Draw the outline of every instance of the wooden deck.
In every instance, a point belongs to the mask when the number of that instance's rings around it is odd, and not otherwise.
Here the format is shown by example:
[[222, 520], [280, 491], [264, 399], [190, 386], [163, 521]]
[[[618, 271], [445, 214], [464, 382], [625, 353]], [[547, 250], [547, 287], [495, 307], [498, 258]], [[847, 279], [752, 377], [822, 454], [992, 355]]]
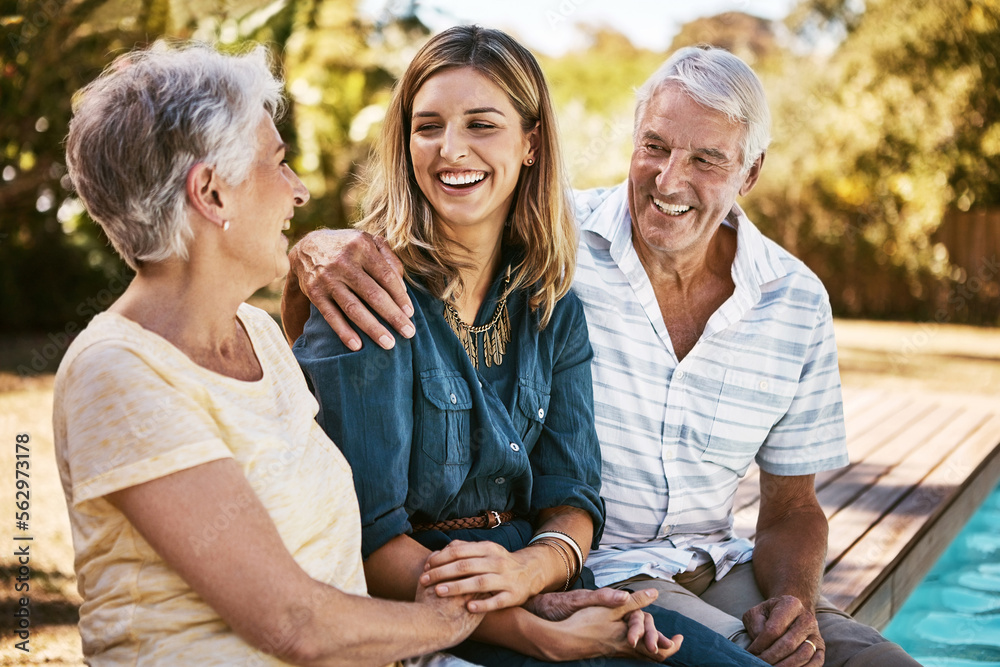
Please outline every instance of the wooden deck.
[[[816, 476], [817, 495], [831, 524], [824, 593], [833, 602], [867, 624], [883, 629], [967, 520], [1000, 479], [1000, 404], [993, 400], [922, 393], [899, 393], [864, 389], [844, 390], [844, 402], [851, 466]], [[755, 465], [741, 484], [736, 501], [736, 533], [752, 536], [757, 516], [758, 474]]]

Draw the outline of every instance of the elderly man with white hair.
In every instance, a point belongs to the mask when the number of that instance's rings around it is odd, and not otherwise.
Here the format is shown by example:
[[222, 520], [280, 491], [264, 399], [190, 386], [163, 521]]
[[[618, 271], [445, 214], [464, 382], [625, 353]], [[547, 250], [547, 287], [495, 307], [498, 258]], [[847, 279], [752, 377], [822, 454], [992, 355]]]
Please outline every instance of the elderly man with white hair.
[[[847, 465], [840, 382], [829, 299], [820, 281], [804, 264], [762, 235], [735, 202], [758, 181], [769, 141], [770, 117], [762, 86], [751, 68], [721, 48], [689, 48], [678, 51], [638, 90], [634, 142], [628, 181], [614, 188], [577, 192], [576, 205], [581, 234], [574, 289], [584, 304], [594, 356], [595, 411], [603, 461], [602, 493], [607, 503], [607, 522], [601, 545], [586, 561], [598, 584], [634, 590], [653, 587], [660, 592], [658, 604], [680, 611], [725, 635], [771, 664], [791, 667], [829, 665], [916, 665], [899, 647], [831, 605], [820, 594], [829, 526], [815, 494], [814, 474]], [[303, 316], [299, 288], [318, 306], [348, 345], [362, 344], [342, 315], [346, 312], [372, 340], [391, 347], [391, 334], [360, 304], [359, 295], [404, 336], [410, 334], [405, 293], [393, 271], [395, 262], [380, 240], [343, 232], [308, 236], [290, 256], [298, 281], [290, 281], [285, 307], [286, 334], [295, 336]], [[753, 460], [760, 465], [760, 508], [754, 544], [733, 534], [733, 504], [738, 483]]]

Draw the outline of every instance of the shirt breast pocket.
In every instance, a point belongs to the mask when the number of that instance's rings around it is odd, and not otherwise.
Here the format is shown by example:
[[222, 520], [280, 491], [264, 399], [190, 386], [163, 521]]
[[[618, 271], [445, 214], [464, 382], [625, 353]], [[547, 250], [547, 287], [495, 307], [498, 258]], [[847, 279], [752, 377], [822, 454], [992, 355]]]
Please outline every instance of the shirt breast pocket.
[[432, 370], [420, 372], [420, 381], [423, 398], [422, 415], [419, 433], [423, 453], [438, 464], [463, 464], [468, 462], [470, 454], [470, 426], [472, 402], [468, 383], [459, 373]]
[[516, 425], [521, 436], [522, 443], [530, 449], [538, 439], [547, 414], [550, 398], [550, 392], [548, 388], [543, 389], [524, 378], [520, 378], [519, 383], [516, 416]]
[[797, 388], [797, 383], [757, 373], [727, 368], [707, 445], [701, 456], [702, 460], [712, 462], [732, 470], [740, 476], [744, 474], [773, 427], [788, 410]]

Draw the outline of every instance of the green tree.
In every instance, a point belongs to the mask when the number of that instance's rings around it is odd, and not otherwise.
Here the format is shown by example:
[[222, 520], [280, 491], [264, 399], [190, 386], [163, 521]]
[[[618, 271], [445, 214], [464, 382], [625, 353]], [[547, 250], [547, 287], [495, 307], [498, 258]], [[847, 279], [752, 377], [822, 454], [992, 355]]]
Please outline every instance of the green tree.
[[776, 55], [780, 48], [776, 42], [774, 25], [771, 21], [740, 12], [727, 12], [714, 16], [697, 19], [684, 25], [671, 43], [670, 52], [683, 47], [707, 44], [723, 48], [738, 56], [756, 70], [761, 62]]
[[52, 327], [73, 316], [80, 303], [106, 286], [118, 267], [109, 261], [103, 238], [91, 227], [75, 227], [76, 213], [70, 197], [71, 186], [65, 172], [61, 142], [66, 133], [72, 93], [101, 70], [107, 52], [122, 49], [129, 39], [136, 39], [151, 28], [153, 12], [147, 11], [145, 24], [133, 19], [126, 29], [115, 29], [113, 37], [89, 21], [107, 2], [103, 0], [86, 0], [82, 2], [0, 2], [0, 71], [0, 176], [0, 293], [3, 299], [0, 309], [0, 331], [30, 325]]
[[74, 92], [97, 76], [116, 55], [159, 38], [196, 39], [238, 51], [249, 40], [269, 44], [282, 67], [290, 92], [289, 112], [278, 128], [289, 142], [302, 148], [293, 163], [312, 190], [313, 202], [296, 216], [293, 234], [319, 226], [345, 226], [351, 217], [350, 191], [356, 171], [367, 155], [371, 134], [395, 72], [411, 45], [427, 32], [412, 16], [375, 26], [357, 19], [356, 0], [225, 0], [194, 0], [183, 3], [166, 0], [0, 0], [0, 249], [0, 331], [77, 330], [125, 288], [129, 275], [99, 229], [75, 197], [65, 168], [62, 141], [66, 135]]
[[[775, 114], [775, 141], [767, 161], [766, 175], [751, 200], [755, 215], [765, 229], [808, 260], [830, 288], [834, 304], [840, 312], [887, 316], [935, 317], [948, 293], [939, 286], [950, 271], [946, 250], [931, 241], [947, 210], [1000, 204], [1000, 77], [996, 66], [1000, 48], [1000, 7], [995, 0], [943, 0], [928, 4], [913, 0], [870, 0], [861, 11], [853, 1], [808, 0], [788, 18], [793, 32], [815, 39], [818, 34], [842, 39], [831, 54], [784, 59], [779, 77], [766, 80]], [[990, 321], [999, 316], [995, 311], [980, 318]], [[965, 318], [969, 314], [955, 313], [948, 318]]]
[[623, 180], [627, 175], [631, 149], [635, 90], [664, 61], [664, 54], [635, 47], [624, 35], [608, 29], [583, 26], [582, 31], [589, 36], [587, 46], [556, 58], [540, 56], [539, 61], [549, 83], [559, 127], [563, 155], [572, 184], [580, 188], [612, 185]]
[[[0, 331], [50, 328], [74, 330], [123, 290], [129, 276], [123, 264], [115, 257], [99, 228], [85, 216], [66, 173], [62, 142], [67, 132], [73, 94], [102, 71], [114, 55], [162, 36], [217, 38], [234, 16], [254, 14], [252, 3], [232, 2], [221, 10], [215, 2], [190, 3], [182, 13], [169, 0], [86, 0], [6, 1], [0, 3], [0, 149], [0, 318]], [[218, 16], [206, 25], [198, 15]]]
[[372, 25], [359, 19], [353, 2], [330, 2], [326, 0], [300, 0], [295, 13], [294, 28], [284, 54], [287, 82], [295, 113], [295, 130], [299, 154], [294, 161], [294, 166], [310, 190], [312, 200], [293, 220], [292, 235], [298, 235], [318, 227], [347, 227], [355, 218], [356, 190], [374, 138], [384, 114], [393, 82], [403, 71], [416, 45], [427, 38], [428, 30], [411, 15], [393, 18], [384, 24]]

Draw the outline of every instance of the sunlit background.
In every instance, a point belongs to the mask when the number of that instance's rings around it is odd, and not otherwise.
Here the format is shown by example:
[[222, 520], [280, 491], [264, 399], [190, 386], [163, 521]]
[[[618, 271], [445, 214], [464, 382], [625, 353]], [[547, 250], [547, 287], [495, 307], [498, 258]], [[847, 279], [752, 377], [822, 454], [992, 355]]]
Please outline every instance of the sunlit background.
[[246, 0], [49, 0], [38, 2], [1, 0], [0, 5], [0, 332], [74, 330], [119, 293], [127, 274], [73, 193], [61, 154], [73, 93], [119, 54], [161, 36], [209, 40], [237, 50], [248, 40], [269, 43], [283, 68], [292, 105], [281, 130], [296, 148], [293, 164], [313, 193], [311, 203], [294, 218], [294, 236], [319, 226], [342, 227], [353, 221], [358, 174], [363, 168], [393, 81], [429, 34], [455, 23], [476, 22], [510, 31], [538, 54], [556, 100], [566, 164], [577, 188], [614, 184], [626, 177], [634, 89], [675, 47], [705, 42], [727, 47], [748, 61], [764, 79], [774, 113], [773, 140], [761, 182], [744, 204], [762, 230], [805, 260], [827, 284], [837, 316], [997, 325], [1000, 319], [1000, 87], [1000, 5], [997, 0], [793, 0], [668, 2], [649, 0], [510, 0], [490, 4], [451, 0], [279, 0], [269, 3]]
[[[1000, 394], [1000, 162], [1000, 0], [504, 0], [499, 2], [386, 0], [0, 0], [0, 434], [32, 434], [33, 628], [31, 655], [13, 649], [13, 615], [0, 613], [0, 664], [82, 665], [70, 532], [52, 450], [52, 375], [72, 337], [124, 290], [130, 275], [73, 194], [62, 154], [73, 94], [119, 55], [161, 37], [201, 39], [236, 51], [250, 41], [269, 43], [288, 83], [289, 113], [279, 129], [294, 147], [293, 164], [313, 192], [309, 205], [297, 211], [292, 232], [297, 237], [314, 228], [347, 226], [354, 219], [358, 180], [383, 115], [391, 86], [429, 34], [456, 23], [473, 22], [510, 31], [538, 55], [556, 101], [565, 161], [576, 187], [614, 185], [626, 177], [629, 156], [634, 89], [678, 46], [708, 42], [731, 49], [759, 71], [772, 104], [774, 137], [760, 182], [744, 205], [762, 230], [805, 260], [827, 284], [836, 315], [839, 362], [846, 393], [874, 403], [887, 395], [906, 403], [905, 392], [952, 391], [994, 406]], [[2, 447], [0, 469], [13, 470], [13, 448]], [[12, 552], [0, 555], [0, 572], [10, 574], [15, 568]], [[12, 588], [2, 587], [0, 610], [13, 609]], [[273, 290], [254, 299], [275, 313]]]

